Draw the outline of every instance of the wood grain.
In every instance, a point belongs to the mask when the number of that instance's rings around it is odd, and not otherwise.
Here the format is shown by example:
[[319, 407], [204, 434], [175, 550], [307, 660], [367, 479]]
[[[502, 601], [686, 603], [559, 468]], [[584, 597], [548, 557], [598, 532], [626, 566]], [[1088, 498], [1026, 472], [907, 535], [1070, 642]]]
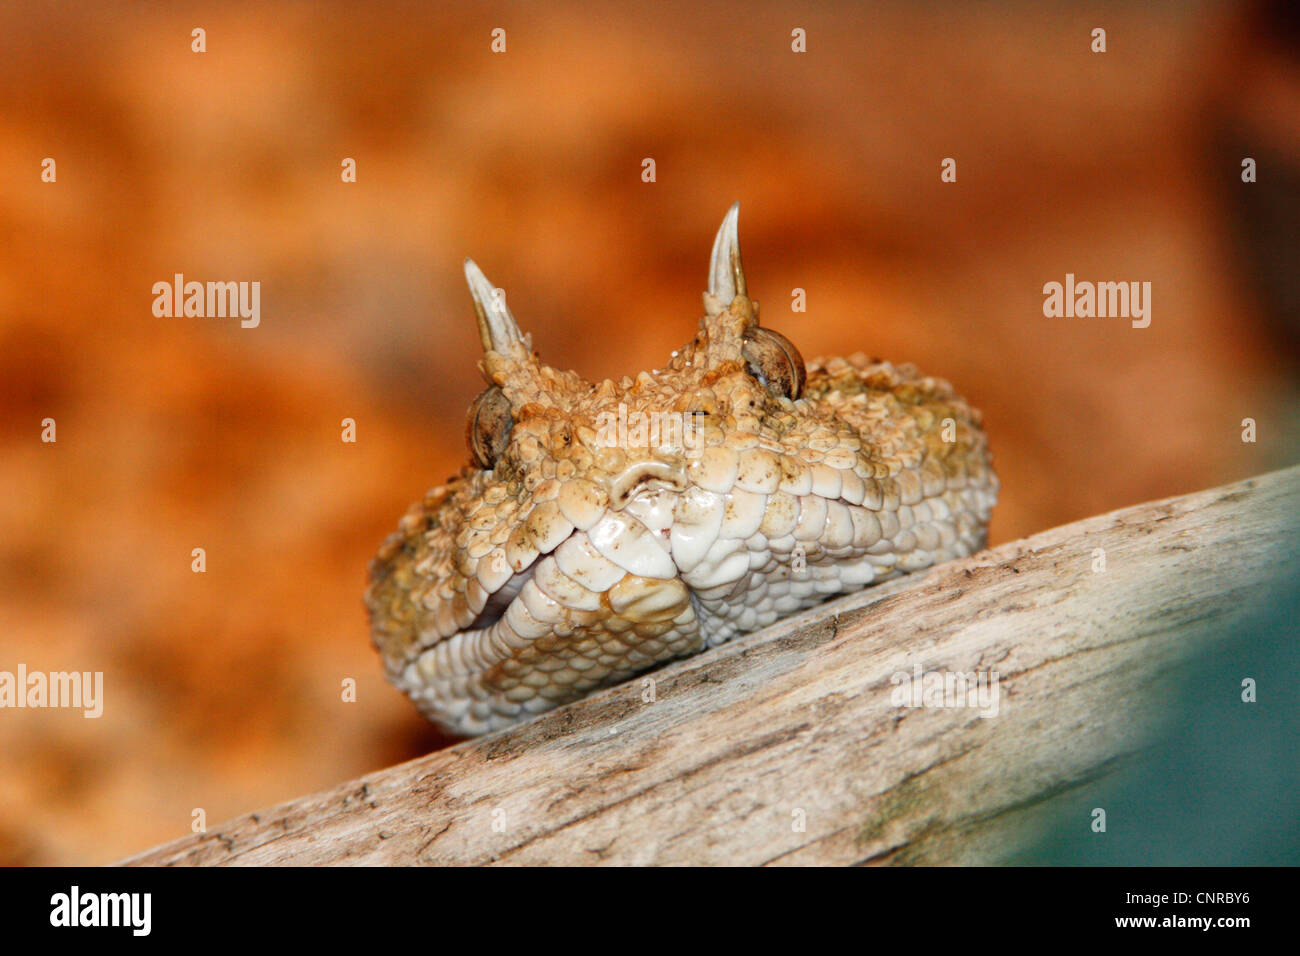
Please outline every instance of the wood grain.
[[[1294, 527], [1300, 508], [1300, 467], [1242, 482], [1093, 517], [840, 599], [702, 655], [666, 666], [647, 679], [633, 680], [514, 728], [462, 744], [148, 851], [127, 864], [727, 864], [988, 863], [1009, 859], [1030, 839], [1057, 799], [1125, 765], [1160, 724], [1165, 688], [1185, 659], [1234, 628], [1269, 584], [1299, 570]], [[922, 672], [997, 674], [997, 711], [985, 718], [973, 707], [904, 707], [893, 701], [897, 677]]]

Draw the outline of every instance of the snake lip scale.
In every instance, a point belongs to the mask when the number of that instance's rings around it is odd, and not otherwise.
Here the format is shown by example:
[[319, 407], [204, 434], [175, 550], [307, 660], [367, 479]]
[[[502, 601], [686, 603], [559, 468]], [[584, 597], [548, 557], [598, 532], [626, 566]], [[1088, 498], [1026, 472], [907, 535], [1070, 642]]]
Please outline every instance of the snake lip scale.
[[464, 263], [484, 351], [479, 365], [488, 385], [469, 409], [466, 434], [472, 460], [457, 476], [413, 504], [372, 562], [366, 597], [372, 637], [388, 676], [428, 718], [455, 734], [472, 735], [505, 727], [651, 668], [755, 630], [820, 601], [982, 549], [999, 488], [980, 415], [943, 380], [863, 354], [805, 362], [791, 341], [760, 324], [757, 303], [749, 298], [739, 250], [737, 205], [731, 206], [716, 236], [698, 332], [661, 369], [598, 384], [542, 363], [504, 301], [471, 259]]

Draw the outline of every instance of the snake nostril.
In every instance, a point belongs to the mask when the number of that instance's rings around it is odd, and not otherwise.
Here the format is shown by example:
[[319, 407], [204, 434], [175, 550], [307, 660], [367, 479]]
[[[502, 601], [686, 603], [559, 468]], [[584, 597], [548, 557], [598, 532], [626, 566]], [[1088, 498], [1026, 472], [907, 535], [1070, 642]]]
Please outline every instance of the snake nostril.
[[687, 484], [684, 466], [655, 460], [648, 460], [631, 464], [621, 472], [608, 480], [611, 507], [620, 508], [627, 504], [640, 488], [651, 483], [659, 483], [678, 491], [684, 490]]

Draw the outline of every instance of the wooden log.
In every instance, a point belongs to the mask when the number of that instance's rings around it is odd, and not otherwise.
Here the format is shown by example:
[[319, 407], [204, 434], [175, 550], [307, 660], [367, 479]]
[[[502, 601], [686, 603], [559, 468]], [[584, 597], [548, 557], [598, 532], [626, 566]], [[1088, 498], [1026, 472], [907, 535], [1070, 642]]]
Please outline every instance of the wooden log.
[[[846, 597], [510, 729], [452, 747], [145, 852], [128, 864], [721, 864], [990, 863], [1015, 854], [1059, 797], [1113, 772], [1138, 753], [1160, 717], [1160, 686], [1175, 665], [1233, 629], [1267, 585], [1299, 572], [1294, 528], [1300, 505], [1299, 466], [1227, 486], [1093, 517]], [[897, 698], [918, 668], [926, 674], [996, 675], [996, 714], [967, 706], [904, 706]]]

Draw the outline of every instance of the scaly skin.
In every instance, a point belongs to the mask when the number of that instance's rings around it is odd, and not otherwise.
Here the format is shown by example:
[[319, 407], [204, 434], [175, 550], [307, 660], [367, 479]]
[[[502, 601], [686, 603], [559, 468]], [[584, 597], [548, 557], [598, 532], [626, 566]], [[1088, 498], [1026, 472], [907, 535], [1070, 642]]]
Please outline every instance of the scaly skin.
[[[513, 425], [491, 470], [472, 465], [412, 507], [372, 563], [366, 604], [388, 675], [430, 719], [457, 734], [476, 734], [509, 725], [674, 658], [701, 651], [833, 596], [982, 549], [998, 486], [979, 415], [942, 380], [923, 376], [914, 368], [855, 356], [810, 362], [802, 395], [793, 401], [756, 379], [740, 351], [758, 323], [756, 307], [745, 294], [732, 208], [715, 245], [713, 276], [698, 334], [661, 369], [622, 381], [593, 384], [540, 363], [502, 302], [492, 302], [477, 267], [467, 264], [486, 349], [482, 371], [506, 395]], [[637, 414], [680, 413], [696, 430], [637, 434]], [[622, 403], [628, 431], [619, 436], [607, 426]]]

